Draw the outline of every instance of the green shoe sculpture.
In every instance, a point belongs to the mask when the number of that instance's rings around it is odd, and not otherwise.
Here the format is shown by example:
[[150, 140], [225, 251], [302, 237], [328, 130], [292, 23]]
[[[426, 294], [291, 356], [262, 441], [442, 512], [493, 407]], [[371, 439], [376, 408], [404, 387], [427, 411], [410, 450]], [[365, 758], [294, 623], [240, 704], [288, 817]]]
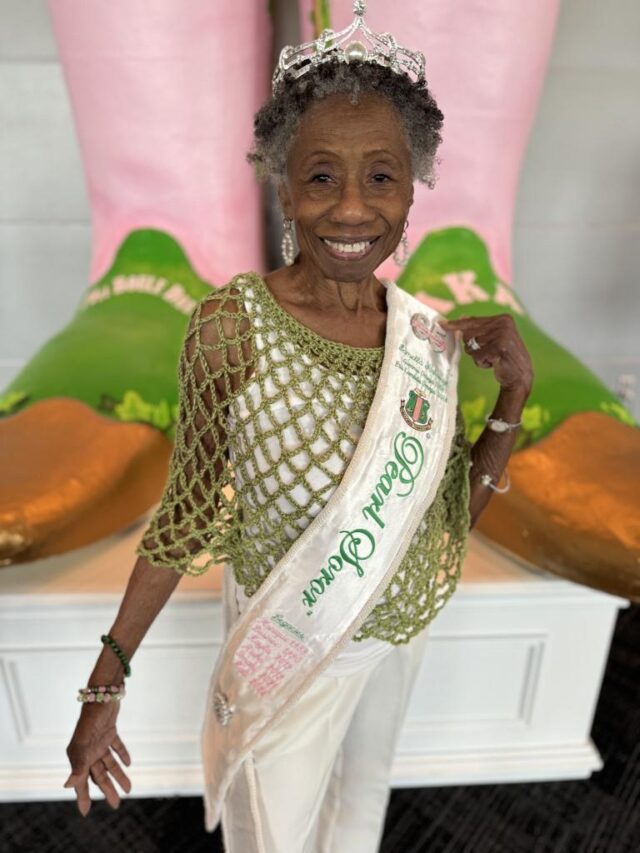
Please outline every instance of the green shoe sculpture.
[[[477, 522], [477, 530], [518, 557], [563, 577], [640, 602], [640, 432], [632, 415], [588, 368], [535, 325], [522, 302], [509, 285], [497, 279], [484, 241], [469, 228], [448, 228], [430, 233], [415, 250], [397, 283], [448, 318], [511, 313], [533, 361], [535, 377], [508, 469], [512, 484], [509, 492], [494, 495]], [[469, 441], [474, 442], [485, 427], [485, 417], [492, 412], [499, 389], [491, 371], [479, 371], [470, 358], [463, 358], [460, 365], [459, 396]]]
[[71, 322], [40, 349], [0, 396], [0, 467], [3, 473], [0, 489], [0, 564], [29, 561], [82, 546], [128, 526], [158, 499], [165, 482], [177, 414], [177, 363], [189, 316], [211, 285], [198, 278], [179, 244], [169, 234], [150, 229], [131, 232], [120, 246], [109, 272], [86, 291]]

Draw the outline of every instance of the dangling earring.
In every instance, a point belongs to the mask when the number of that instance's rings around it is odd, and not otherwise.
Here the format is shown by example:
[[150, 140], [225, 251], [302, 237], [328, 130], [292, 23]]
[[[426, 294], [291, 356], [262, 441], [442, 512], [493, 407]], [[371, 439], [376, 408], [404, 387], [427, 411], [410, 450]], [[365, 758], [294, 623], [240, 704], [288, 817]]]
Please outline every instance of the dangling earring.
[[[406, 232], [408, 224], [408, 220], [407, 218], [402, 237], [393, 254], [393, 259], [398, 266], [404, 267], [407, 263], [409, 256], [409, 247], [406, 235]], [[401, 252], [398, 251], [402, 248]]]
[[283, 233], [281, 246], [281, 250], [284, 262], [288, 266], [293, 265], [295, 258], [295, 248], [293, 238], [292, 220], [284, 216], [283, 223]]

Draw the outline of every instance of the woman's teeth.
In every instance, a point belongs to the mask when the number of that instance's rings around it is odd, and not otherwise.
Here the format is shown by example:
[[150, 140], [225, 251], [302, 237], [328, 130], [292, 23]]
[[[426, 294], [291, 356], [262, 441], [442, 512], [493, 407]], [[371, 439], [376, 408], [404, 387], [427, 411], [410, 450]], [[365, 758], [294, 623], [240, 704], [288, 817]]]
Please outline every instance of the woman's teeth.
[[373, 240], [369, 241], [364, 241], [356, 243], [350, 243], [336, 242], [325, 239], [322, 241], [333, 250], [341, 254], [350, 255], [360, 254], [366, 252], [374, 242]]

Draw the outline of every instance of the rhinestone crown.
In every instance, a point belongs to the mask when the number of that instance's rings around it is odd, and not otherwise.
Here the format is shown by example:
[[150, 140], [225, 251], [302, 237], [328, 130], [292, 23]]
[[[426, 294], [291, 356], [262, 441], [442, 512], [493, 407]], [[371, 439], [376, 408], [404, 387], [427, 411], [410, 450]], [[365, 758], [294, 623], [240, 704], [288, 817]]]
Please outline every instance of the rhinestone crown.
[[425, 58], [422, 52], [415, 52], [399, 45], [391, 33], [374, 33], [363, 20], [367, 5], [363, 0], [354, 0], [353, 7], [354, 19], [348, 27], [338, 33], [326, 28], [316, 40], [296, 46], [287, 46], [282, 49], [272, 80], [272, 91], [275, 95], [286, 74], [299, 78], [322, 63], [337, 59], [343, 63], [360, 62], [374, 63], [386, 67], [399, 74], [405, 73], [418, 82], [425, 81]]

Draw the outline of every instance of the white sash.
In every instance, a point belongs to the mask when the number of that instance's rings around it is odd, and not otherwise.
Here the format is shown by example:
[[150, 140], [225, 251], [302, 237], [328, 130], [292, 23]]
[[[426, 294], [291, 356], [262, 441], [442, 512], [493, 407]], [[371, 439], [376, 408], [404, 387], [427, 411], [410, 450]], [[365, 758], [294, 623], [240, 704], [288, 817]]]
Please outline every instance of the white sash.
[[324, 507], [268, 575], [241, 615], [229, 629], [210, 680], [202, 737], [202, 753], [205, 777], [205, 825], [212, 832], [219, 822], [224, 795], [242, 761], [269, 724], [278, 721], [354, 635], [378, 601], [396, 571], [419, 524], [433, 500], [445, 470], [455, 430], [458, 368], [461, 351], [458, 336], [435, 325], [440, 314], [394, 284], [388, 281], [385, 349], [379, 381], [361, 437], [344, 475]]

